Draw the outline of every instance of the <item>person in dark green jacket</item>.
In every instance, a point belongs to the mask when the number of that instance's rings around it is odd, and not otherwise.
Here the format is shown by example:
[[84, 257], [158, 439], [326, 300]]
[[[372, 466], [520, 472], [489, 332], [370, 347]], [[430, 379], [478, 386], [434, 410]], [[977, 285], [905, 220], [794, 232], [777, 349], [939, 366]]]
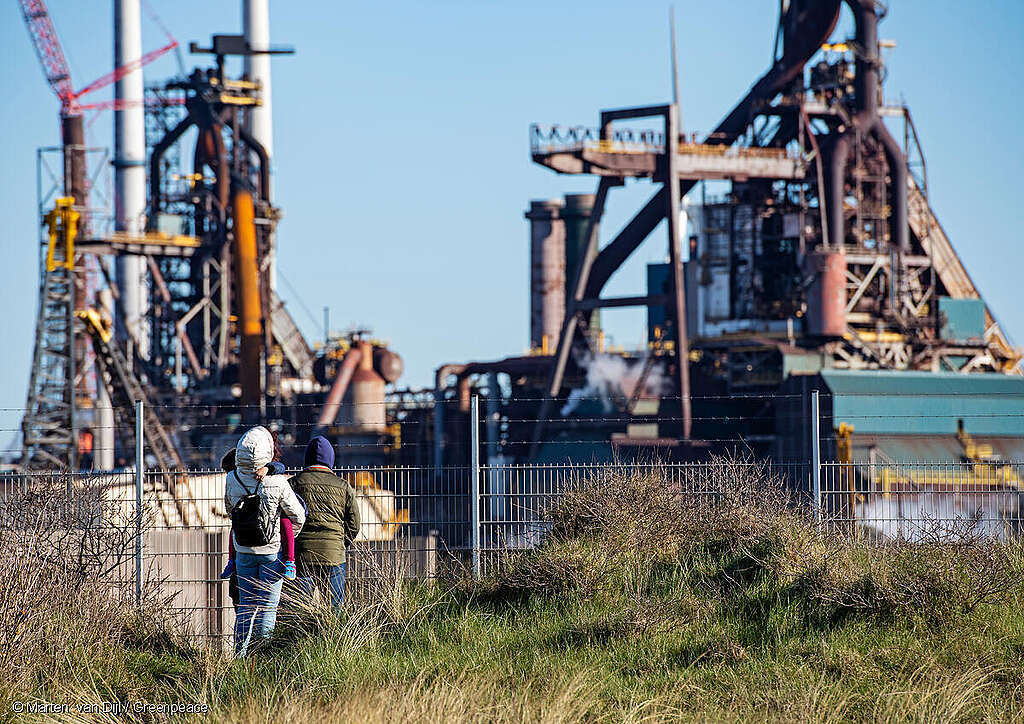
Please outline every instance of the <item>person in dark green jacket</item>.
[[332, 470], [335, 457], [333, 446], [324, 436], [316, 436], [308, 444], [305, 452], [304, 469], [289, 480], [291, 487], [305, 502], [308, 510], [302, 537], [296, 539], [296, 560], [299, 587], [310, 594], [316, 589], [340, 610], [344, 597], [346, 558], [347, 549], [359, 534], [360, 518], [355, 491], [347, 481], [335, 475]]

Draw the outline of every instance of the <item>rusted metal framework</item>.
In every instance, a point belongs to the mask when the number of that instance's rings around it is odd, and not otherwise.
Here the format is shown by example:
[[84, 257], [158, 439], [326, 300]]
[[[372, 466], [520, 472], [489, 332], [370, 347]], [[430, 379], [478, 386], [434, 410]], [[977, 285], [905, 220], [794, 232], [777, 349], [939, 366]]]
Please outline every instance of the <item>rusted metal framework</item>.
[[[881, 87], [883, 68], [877, 32], [885, 7], [874, 0], [792, 0], [781, 11], [774, 64], [703, 141], [680, 133], [675, 105], [603, 111], [599, 127], [531, 126], [532, 160], [559, 173], [598, 175], [593, 232], [610, 189], [630, 178], [649, 178], [661, 186], [612, 241], [600, 248], [594, 234], [574, 281], [546, 388], [549, 398], [561, 395], [567, 367], [593, 335], [579, 335], [583, 310], [612, 306], [664, 307], [675, 345], [677, 391], [682, 401], [680, 439], [689, 438], [687, 369], [691, 360], [701, 380], [724, 382], [725, 390], [771, 388], [781, 382], [788, 369], [783, 357], [813, 358], [812, 366], [1020, 373], [1021, 353], [1010, 344], [974, 286], [928, 205], [924, 158], [908, 108], [884, 106]], [[606, 300], [600, 294], [609, 279], [666, 216], [669, 220], [669, 292]], [[702, 202], [691, 217], [696, 228], [687, 265], [679, 260], [677, 220], [680, 200], [700, 180], [731, 180], [731, 190], [724, 198]], [[839, 43], [829, 43], [845, 4], [853, 15], [855, 36]], [[613, 127], [614, 120], [659, 116], [662, 126], [648, 131]], [[882, 119], [892, 115], [903, 122], [902, 145]], [[535, 440], [541, 439], [548, 403], [535, 428]], [[954, 310], [961, 314], [959, 333], [952, 333]], [[977, 300], [959, 308], [946, 300]]]
[[[148, 257], [152, 279], [151, 364], [162, 388], [181, 393], [199, 392], [230, 403], [241, 392], [241, 401], [256, 414], [269, 397], [278, 396], [282, 377], [311, 375], [312, 352], [271, 287], [269, 271], [272, 237], [280, 212], [270, 203], [270, 169], [266, 149], [246, 128], [245, 115], [260, 104], [259, 83], [229, 79], [223, 75], [224, 56], [254, 53], [241, 36], [214, 36], [212, 47], [204, 50], [217, 56], [217, 69], [194, 71], [187, 79], [171, 81], [160, 92], [168, 99], [184, 96], [184, 113], [175, 117], [171, 102], [153, 106], [149, 128], [162, 134], [150, 145], [148, 230], [172, 236], [185, 235], [198, 239], [196, 248], [165, 249]], [[182, 153], [181, 144], [193, 128], [197, 135], [193, 153]], [[192, 162], [188, 169], [181, 160], [188, 157]]]
[[[568, 147], [535, 148], [534, 159], [559, 171], [596, 173], [600, 178], [585, 235], [585, 252], [576, 269], [547, 385], [547, 397], [542, 404], [534, 437], [535, 444], [539, 442], [553, 399], [559, 394], [574, 344], [585, 344], [594, 337], [587, 334], [588, 313], [599, 308], [655, 305], [671, 307], [678, 359], [687, 359], [686, 306], [679, 228], [681, 157], [679, 146], [678, 105], [667, 105], [602, 111], [599, 135], [594, 149], [584, 142]], [[644, 240], [662, 219], [667, 219], [668, 245], [672, 275], [670, 300], [663, 294], [621, 298], [601, 298], [601, 292], [607, 277], [602, 278], [601, 256], [610, 248], [618, 245], [631, 247], [617, 264], [616, 268]], [[661, 187], [648, 204], [604, 251], [599, 249], [597, 232], [610, 188], [622, 185], [630, 178], [645, 177], [660, 183]], [[651, 147], [658, 137], [656, 133], [645, 134], [640, 140], [641, 149], [621, 147], [631, 142], [615, 132], [613, 125], [616, 121], [657, 117], [662, 121], [661, 146]], [[689, 369], [687, 364], [676, 364], [676, 374], [681, 392], [681, 439], [690, 437]], [[632, 228], [641, 215], [648, 226], [643, 229]]]

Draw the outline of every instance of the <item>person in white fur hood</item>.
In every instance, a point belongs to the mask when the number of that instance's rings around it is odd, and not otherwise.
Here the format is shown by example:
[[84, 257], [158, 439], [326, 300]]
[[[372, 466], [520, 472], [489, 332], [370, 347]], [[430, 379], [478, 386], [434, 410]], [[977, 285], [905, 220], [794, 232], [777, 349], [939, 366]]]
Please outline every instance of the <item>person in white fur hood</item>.
[[280, 516], [285, 515], [292, 521], [295, 536], [299, 535], [306, 518], [303, 506], [291, 488], [286, 475], [267, 475], [267, 467], [274, 457], [274, 439], [265, 427], [253, 427], [237, 441], [235, 456], [235, 470], [226, 476], [225, 503], [229, 512], [242, 497], [255, 493], [261, 498], [261, 516], [266, 516], [266, 531], [273, 531], [266, 544], [252, 547], [241, 545], [231, 536], [236, 555], [236, 570], [239, 589], [239, 605], [236, 613], [235, 632], [235, 651], [238, 656], [245, 656], [253, 639], [264, 639], [270, 636], [275, 625], [283, 580], [283, 564], [280, 560]]

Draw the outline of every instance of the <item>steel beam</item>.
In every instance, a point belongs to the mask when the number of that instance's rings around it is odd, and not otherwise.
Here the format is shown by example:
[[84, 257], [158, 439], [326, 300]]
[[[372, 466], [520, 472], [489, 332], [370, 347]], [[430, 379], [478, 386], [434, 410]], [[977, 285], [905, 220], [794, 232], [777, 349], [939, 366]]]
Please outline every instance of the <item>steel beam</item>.
[[585, 298], [598, 298], [609, 278], [618, 270], [625, 261], [647, 238], [664, 216], [666, 202], [665, 198], [666, 190], [662, 186], [618, 234], [615, 238], [602, 249], [595, 260], [587, 284]]
[[670, 299], [668, 295], [652, 295], [650, 296], [640, 296], [622, 297], [599, 299], [584, 299], [578, 303], [577, 309], [584, 311], [601, 308], [607, 308], [637, 306], [662, 306], [668, 303]]
[[680, 180], [677, 172], [679, 131], [678, 126], [678, 110], [676, 104], [670, 104], [665, 115], [665, 132], [666, 136], [665, 153], [666, 158], [665, 165], [666, 212], [670, 262], [672, 270], [673, 311], [675, 316], [676, 352], [681, 411], [681, 439], [689, 441], [692, 425], [689, 373], [689, 350], [687, 334], [684, 270], [681, 256], [679, 227], [680, 219]]

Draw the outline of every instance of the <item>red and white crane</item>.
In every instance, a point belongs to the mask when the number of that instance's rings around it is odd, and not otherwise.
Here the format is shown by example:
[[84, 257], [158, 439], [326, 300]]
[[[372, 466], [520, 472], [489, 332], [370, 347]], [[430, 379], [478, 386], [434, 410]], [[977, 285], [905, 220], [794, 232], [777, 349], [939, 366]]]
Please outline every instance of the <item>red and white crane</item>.
[[78, 116], [85, 109], [120, 109], [126, 106], [124, 101], [105, 101], [94, 103], [80, 103], [82, 97], [114, 83], [177, 47], [179, 43], [168, 34], [168, 43], [118, 67], [77, 91], [73, 89], [71, 74], [58, 36], [47, 8], [43, 0], [18, 0], [24, 19], [47, 81], [61, 102], [61, 116]]
[[[115, 5], [115, 69], [76, 91], [60, 40], [44, 0], [17, 0], [47, 81], [59, 99], [63, 157], [63, 197], [74, 197], [72, 202], [80, 215], [79, 234], [89, 233], [89, 175], [87, 171], [83, 110], [115, 110], [115, 222], [118, 230], [139, 231], [145, 205], [145, 148], [143, 106], [145, 101], [140, 68], [178, 46], [177, 41], [164, 29], [168, 42], [161, 48], [142, 54], [139, 0], [119, 0]], [[94, 378], [87, 347], [75, 339], [67, 320], [72, 313], [94, 303], [94, 290], [90, 283], [98, 263], [91, 256], [67, 270], [61, 289], [66, 289], [57, 304], [40, 303], [39, 330], [24, 424], [25, 458], [28, 464], [40, 460], [57, 461], [74, 468], [76, 438], [79, 422], [73, 401], [79, 397], [94, 397], [95, 415], [88, 423], [95, 428], [96, 465], [105, 470], [113, 466], [113, 413], [106, 385]], [[131, 257], [117, 259], [122, 314], [137, 325], [142, 307], [143, 258]], [[58, 393], [58, 398], [48, 399], [48, 389], [36, 383], [47, 376], [40, 371], [58, 367], [63, 371], [62, 376], [74, 389]], [[42, 434], [55, 408], [60, 410], [62, 427], [69, 431], [67, 440], [51, 441]], [[116, 83], [115, 100], [83, 104], [83, 97]], [[43, 296], [51, 286], [48, 274], [44, 276]], [[70, 407], [59, 400], [72, 400]]]

